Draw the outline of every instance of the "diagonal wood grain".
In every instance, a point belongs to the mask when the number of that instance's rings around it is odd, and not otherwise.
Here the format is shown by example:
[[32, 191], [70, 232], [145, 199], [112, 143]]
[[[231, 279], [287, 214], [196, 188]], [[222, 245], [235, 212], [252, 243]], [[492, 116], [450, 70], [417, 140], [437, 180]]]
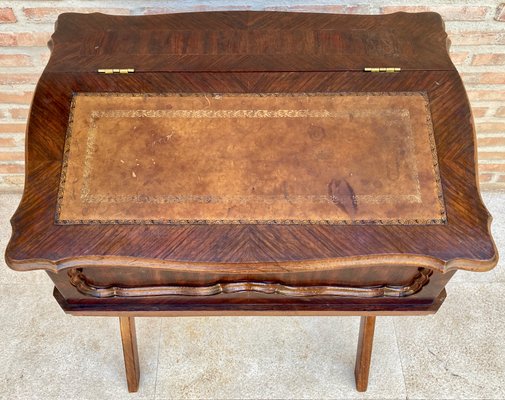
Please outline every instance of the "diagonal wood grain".
[[[447, 54], [446, 37], [440, 17], [433, 13], [408, 14], [402, 13], [378, 17], [283, 13], [231, 12], [138, 17], [114, 17], [95, 14], [90, 16], [67, 14], [61, 16], [53, 40], [53, 55], [37, 87], [27, 134], [27, 174], [25, 192], [20, 206], [12, 220], [13, 236], [7, 250], [6, 259], [11, 267], [24, 270], [42, 268], [54, 271], [86, 265], [201, 271], [251, 272], [247, 279], [260, 279], [264, 272], [325, 271], [386, 265], [407, 268], [423, 266], [442, 271], [454, 269], [488, 270], [496, 263], [497, 255], [489, 231], [489, 216], [479, 197], [475, 174], [475, 141], [469, 106], [462, 83]], [[424, 92], [429, 99], [444, 201], [447, 209], [447, 223], [439, 226], [304, 226], [300, 225], [144, 226], [58, 226], [54, 224], [57, 194], [72, 95], [76, 92], [155, 93], [237, 93], [398, 92]], [[97, 67], [127, 66], [133, 60], [142, 64], [136, 73], [125, 75], [100, 75], [95, 72]], [[362, 66], [379, 63], [397, 61], [403, 72], [392, 74], [363, 73]], [[153, 32], [186, 39], [169, 43], [152, 41]], [[212, 37], [204, 43], [199, 39], [204, 31], [219, 32], [224, 41], [220, 46]], [[279, 46], [280, 31], [285, 39], [285, 48]], [[332, 53], [327, 46], [339, 46], [338, 52]], [[304, 44], [297, 43], [301, 37], [308, 38]]]

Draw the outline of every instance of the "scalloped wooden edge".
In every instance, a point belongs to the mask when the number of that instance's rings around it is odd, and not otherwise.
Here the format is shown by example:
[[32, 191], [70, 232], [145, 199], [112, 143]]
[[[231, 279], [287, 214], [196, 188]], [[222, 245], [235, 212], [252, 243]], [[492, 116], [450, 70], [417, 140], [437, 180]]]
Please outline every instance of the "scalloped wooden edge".
[[[400, 254], [394, 253], [334, 258], [330, 259], [256, 263], [252, 262], [236, 263], [210, 262], [188, 262], [176, 260], [166, 260], [125, 256], [80, 256], [56, 260], [42, 259], [36, 259], [16, 260], [9, 257], [11, 241], [9, 241], [5, 254], [6, 264], [12, 269], [18, 271], [45, 270], [56, 273], [70, 268], [95, 267], [105, 267], [110, 268], [117, 267], [124, 268], [128, 267], [158, 269], [181, 272], [208, 272], [232, 274], [247, 273], [276, 273], [322, 271], [348, 268], [383, 267], [410, 267], [427, 268], [444, 273], [456, 270], [464, 270], [478, 272], [484, 272], [489, 271], [497, 265], [499, 257], [495, 242], [490, 233], [490, 229], [493, 217], [488, 213], [487, 230], [493, 250], [493, 257], [486, 260], [481, 260], [462, 258], [456, 258], [445, 260], [436, 257], [416, 254]], [[481, 192], [477, 190], [479, 199], [483, 207], [487, 210], [482, 200]], [[11, 240], [16, 231], [11, 218], [12, 233]], [[476, 174], [477, 186], [478, 179]]]
[[225, 282], [204, 286], [173, 285], [124, 287], [111, 285], [105, 286], [90, 283], [80, 269], [69, 269], [68, 274], [70, 282], [80, 293], [97, 298], [159, 296], [211, 296], [243, 292], [256, 292], [266, 294], [278, 294], [290, 297], [309, 297], [324, 296], [370, 298], [383, 297], [407, 297], [419, 292], [429, 281], [433, 270], [426, 268], [420, 268], [418, 273], [408, 284], [399, 286], [386, 284], [372, 287], [334, 285], [292, 286], [279, 283], [251, 281]]
[[207, 272], [233, 274], [248, 273], [275, 273], [298, 272], [321, 271], [348, 268], [385, 267], [408, 267], [429, 268], [443, 273], [459, 269], [471, 271], [482, 272], [491, 270], [498, 263], [498, 256], [496, 250], [494, 256], [491, 260], [476, 260], [457, 258], [445, 261], [431, 256], [394, 254], [359, 256], [320, 260], [308, 260], [292, 262], [249, 263], [190, 262], [129, 257], [109, 256], [83, 256], [52, 261], [52, 260], [33, 259], [20, 261], [10, 259], [6, 256], [7, 265], [12, 269], [19, 271], [44, 270], [56, 273], [71, 268], [96, 267], [115, 268], [137, 268], [160, 269], [181, 272]]

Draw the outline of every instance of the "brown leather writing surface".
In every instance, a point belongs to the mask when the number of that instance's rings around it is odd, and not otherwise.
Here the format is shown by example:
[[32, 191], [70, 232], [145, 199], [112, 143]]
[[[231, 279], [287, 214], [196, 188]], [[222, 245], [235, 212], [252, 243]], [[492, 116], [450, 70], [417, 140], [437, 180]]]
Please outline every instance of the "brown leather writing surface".
[[375, 93], [247, 94], [151, 94], [79, 93], [74, 96], [68, 129], [56, 220], [62, 224], [95, 223], [230, 223], [435, 224], [445, 223], [445, 210], [442, 197], [428, 98], [421, 92]]

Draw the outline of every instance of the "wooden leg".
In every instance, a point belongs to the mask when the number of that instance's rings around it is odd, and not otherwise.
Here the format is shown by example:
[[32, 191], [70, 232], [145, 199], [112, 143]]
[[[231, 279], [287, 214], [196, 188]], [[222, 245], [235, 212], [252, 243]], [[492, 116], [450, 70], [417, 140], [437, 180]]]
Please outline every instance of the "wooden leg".
[[127, 382], [129, 392], [137, 392], [139, 384], [140, 373], [135, 326], [135, 321], [133, 317], [119, 317], [123, 351]]
[[356, 387], [359, 392], [363, 392], [367, 390], [370, 365], [376, 316], [363, 316], [361, 319], [358, 344], [355, 368], [355, 375]]

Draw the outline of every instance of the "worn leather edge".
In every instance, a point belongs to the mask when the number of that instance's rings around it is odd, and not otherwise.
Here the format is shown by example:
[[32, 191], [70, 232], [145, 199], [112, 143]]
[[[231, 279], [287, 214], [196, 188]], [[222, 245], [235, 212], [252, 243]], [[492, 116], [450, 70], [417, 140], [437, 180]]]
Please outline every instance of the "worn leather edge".
[[407, 297], [419, 292], [428, 282], [433, 271], [427, 268], [420, 268], [418, 274], [405, 286], [387, 284], [371, 287], [335, 285], [293, 286], [272, 282], [244, 281], [218, 283], [206, 286], [193, 286], [171, 285], [125, 287], [121, 286], [104, 286], [90, 283], [84, 273], [79, 269], [72, 269], [68, 271], [69, 281], [80, 293], [97, 298], [106, 298], [117, 297], [121, 298], [130, 297], [177, 296], [211, 296], [243, 292], [256, 292], [265, 294], [280, 295], [291, 297], [303, 297], [326, 296], [366, 298], [389, 297]]
[[429, 268], [443, 273], [458, 269], [479, 272], [490, 271], [498, 262], [498, 255], [496, 250], [492, 258], [485, 260], [477, 260], [458, 258], [443, 260], [435, 257], [411, 254], [389, 254], [347, 257], [318, 260], [309, 260], [285, 262], [257, 263], [188, 262], [175, 260], [167, 260], [131, 257], [125, 256], [82, 256], [56, 260], [38, 259], [15, 260], [8, 257], [8, 250], [5, 257], [8, 266], [12, 269], [20, 271], [45, 270], [56, 273], [70, 268], [97, 267], [103, 268], [122, 267], [144, 268], [188, 272], [208, 272], [234, 274], [247, 273], [268, 273], [321, 271], [348, 268], [385, 267], [418, 267]]

